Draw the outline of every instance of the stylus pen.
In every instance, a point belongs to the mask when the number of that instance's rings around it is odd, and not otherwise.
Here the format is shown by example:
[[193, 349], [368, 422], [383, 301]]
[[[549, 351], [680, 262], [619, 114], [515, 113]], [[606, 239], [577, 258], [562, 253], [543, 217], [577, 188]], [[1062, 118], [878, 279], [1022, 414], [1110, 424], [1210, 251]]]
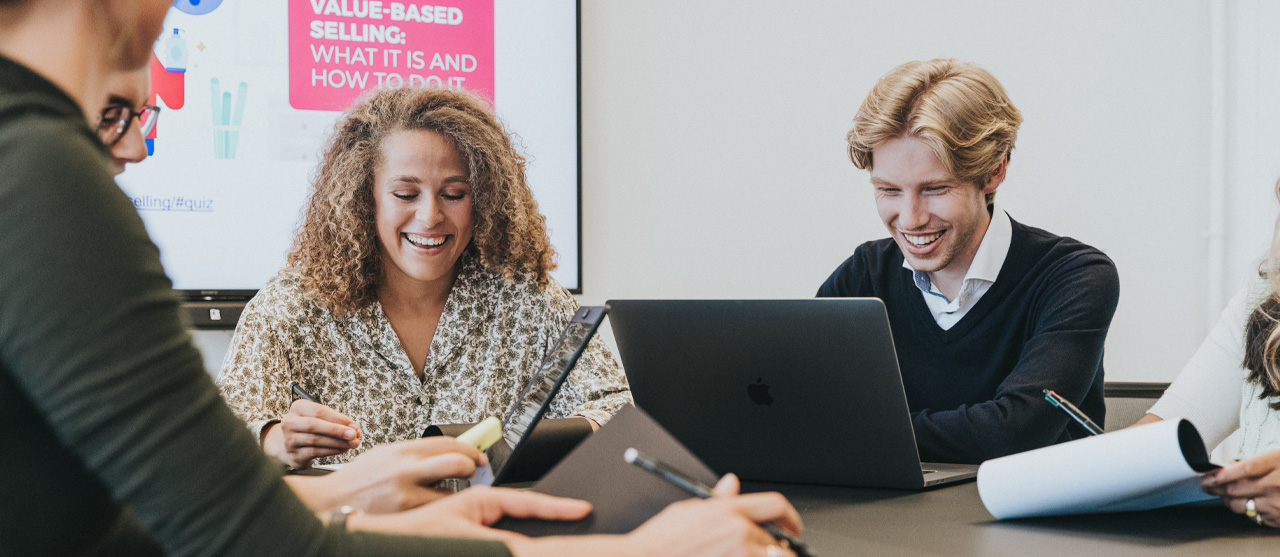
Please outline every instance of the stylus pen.
[[1049, 389], [1045, 389], [1044, 392], [1046, 400], [1056, 407], [1060, 408], [1087, 431], [1091, 435], [1099, 435], [1104, 432], [1098, 425], [1091, 420], [1080, 410], [1069, 401]]
[[[659, 461], [647, 458], [634, 448], [628, 448], [624, 453], [624, 460], [668, 481], [673, 484], [696, 496], [704, 499], [711, 498], [713, 494], [711, 488]], [[759, 525], [776, 539], [782, 542], [799, 557], [812, 557], [807, 548], [798, 538], [784, 531], [775, 524], [766, 523]]]
[[321, 401], [312, 395], [302, 387], [295, 381], [290, 381], [288, 385], [294, 393], [298, 395], [302, 399], [319, 404], [323, 404]]

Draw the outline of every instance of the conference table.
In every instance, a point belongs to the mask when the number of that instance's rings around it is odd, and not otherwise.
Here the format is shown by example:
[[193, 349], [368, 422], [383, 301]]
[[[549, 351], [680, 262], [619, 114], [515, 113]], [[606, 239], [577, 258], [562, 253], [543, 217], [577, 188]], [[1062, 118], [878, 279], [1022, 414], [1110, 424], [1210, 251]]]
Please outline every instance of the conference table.
[[1219, 505], [1167, 508], [1148, 511], [997, 521], [984, 509], [974, 482], [917, 492], [892, 490], [746, 482], [743, 491], [779, 491], [788, 497], [801, 514], [805, 526], [804, 539], [816, 555], [825, 557], [847, 555], [972, 555], [990, 556], [1069, 555], [1095, 557], [1109, 555], [1139, 556], [1218, 555], [1280, 555], [1280, 529], [1261, 527]]

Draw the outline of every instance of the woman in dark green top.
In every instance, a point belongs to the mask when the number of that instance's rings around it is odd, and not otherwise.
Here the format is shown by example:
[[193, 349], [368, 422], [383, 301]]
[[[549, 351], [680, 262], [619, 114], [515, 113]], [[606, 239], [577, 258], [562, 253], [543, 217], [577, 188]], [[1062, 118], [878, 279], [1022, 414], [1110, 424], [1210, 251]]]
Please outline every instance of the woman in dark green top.
[[[325, 523], [296, 497], [219, 396], [183, 326], [157, 251], [127, 197], [112, 182], [104, 148], [90, 128], [109, 73], [145, 64], [171, 0], [0, 0], [0, 429], [7, 433], [0, 465], [0, 554], [135, 553], [158, 549], [171, 554], [411, 554], [421, 555], [654, 554], [764, 554], [772, 539], [752, 522], [775, 521], [797, 530], [796, 512], [779, 495], [753, 495], [677, 504], [628, 536], [527, 540], [486, 528], [504, 514], [570, 519], [586, 514], [586, 504], [500, 489], [471, 490], [404, 513], [351, 515], [346, 528], [404, 534], [504, 538], [504, 543], [363, 534]], [[136, 523], [122, 511], [127, 504]]]

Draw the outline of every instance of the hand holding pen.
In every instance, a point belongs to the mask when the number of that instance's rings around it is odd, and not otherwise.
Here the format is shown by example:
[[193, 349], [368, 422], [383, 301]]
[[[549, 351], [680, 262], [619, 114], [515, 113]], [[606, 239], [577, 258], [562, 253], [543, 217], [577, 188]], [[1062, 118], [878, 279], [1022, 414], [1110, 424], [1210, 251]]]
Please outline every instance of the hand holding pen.
[[286, 465], [296, 469], [308, 468], [315, 458], [341, 454], [360, 446], [361, 434], [359, 426], [349, 417], [325, 405], [321, 401], [295, 382], [290, 382], [288, 386], [299, 398], [291, 404], [289, 412], [281, 418], [280, 423], [270, 426], [263, 437], [263, 449], [269, 456]]
[[[759, 540], [767, 549], [766, 556], [773, 557], [793, 554], [799, 557], [807, 557], [813, 555], [797, 536], [787, 531], [800, 532], [802, 527], [797, 511], [778, 493], [761, 493], [739, 496], [739, 483], [735, 475], [729, 474], [723, 477], [713, 489], [654, 459], [647, 458], [634, 448], [629, 448], [624, 454], [624, 460], [661, 478], [697, 497], [704, 499], [714, 498], [719, 502], [727, 504], [740, 503], [735, 510], [742, 516], [757, 524], [769, 538]], [[688, 527], [697, 527], [695, 520], [712, 518], [707, 514], [691, 510]], [[640, 528], [636, 532], [663, 518], [669, 511], [665, 511]], [[717, 553], [709, 549], [704, 553], [711, 554]], [[678, 507], [678, 503], [667, 510]], [[732, 535], [725, 540], [731, 541]]]

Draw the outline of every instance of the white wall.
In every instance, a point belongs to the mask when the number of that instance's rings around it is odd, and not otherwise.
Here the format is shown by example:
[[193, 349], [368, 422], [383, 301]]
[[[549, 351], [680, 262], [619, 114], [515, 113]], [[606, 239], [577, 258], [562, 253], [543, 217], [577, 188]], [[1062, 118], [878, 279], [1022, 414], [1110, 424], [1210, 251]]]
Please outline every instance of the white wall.
[[[827, 275], [863, 241], [886, 236], [875, 210], [867, 177], [847, 160], [844, 138], [852, 117], [873, 81], [900, 62], [951, 56], [980, 64], [1000, 78], [1026, 119], [999, 202], [1015, 219], [1098, 246], [1115, 260], [1121, 274], [1121, 299], [1106, 349], [1109, 381], [1171, 381], [1203, 337], [1218, 309], [1209, 310], [1208, 273], [1211, 97], [1214, 73], [1211, 48], [1213, 3], [1209, 0], [1033, 2], [1004, 1], [814, 2], [647, 0], [643, 2], [582, 2], [582, 72], [584, 304], [625, 297], [810, 297]], [[1280, 175], [1280, 118], [1266, 101], [1280, 85], [1280, 44], [1265, 22], [1280, 21], [1280, 7], [1258, 0], [1225, 3], [1226, 53], [1225, 215], [1226, 267], [1218, 299], [1229, 297], [1268, 242], [1274, 215], [1273, 180]], [[227, 340], [218, 333], [196, 333], [215, 368]]]
[[1227, 216], [1224, 230], [1229, 289], [1245, 282], [1269, 244], [1277, 214], [1275, 182], [1280, 176], [1280, 35], [1275, 32], [1275, 22], [1280, 22], [1280, 3], [1266, 0], [1237, 0], [1227, 3], [1226, 123], [1224, 180], [1226, 184], [1225, 212]]

